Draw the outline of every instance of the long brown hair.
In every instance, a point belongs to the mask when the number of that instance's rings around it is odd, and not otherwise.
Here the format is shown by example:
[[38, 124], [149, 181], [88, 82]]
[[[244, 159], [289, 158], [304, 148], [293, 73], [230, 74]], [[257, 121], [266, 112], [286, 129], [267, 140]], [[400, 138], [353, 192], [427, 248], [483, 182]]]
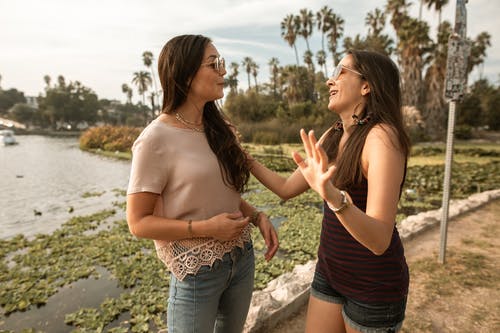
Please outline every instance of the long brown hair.
[[341, 157], [337, 160], [339, 145], [343, 131], [342, 127], [330, 130], [325, 139], [323, 145], [330, 161], [336, 161], [336, 170], [332, 182], [339, 188], [348, 188], [352, 185], [360, 183], [363, 178], [361, 163], [361, 157], [364, 144], [369, 131], [377, 124], [385, 124], [395, 131], [398, 142], [392, 142], [404, 155], [407, 161], [410, 149], [410, 141], [403, 124], [402, 105], [399, 70], [393, 61], [387, 56], [371, 51], [350, 50], [346, 53], [351, 55], [354, 61], [353, 67], [363, 75], [363, 79], [367, 81], [370, 87], [366, 105], [358, 119], [369, 119], [361, 125], [356, 125], [345, 144]]
[[[186, 101], [192, 81], [201, 65], [206, 47], [211, 43], [210, 39], [201, 35], [182, 35], [173, 38], [166, 43], [159, 56], [158, 65], [159, 76], [163, 91], [163, 99], [162, 112], [171, 114]], [[222, 111], [213, 100], [205, 104], [203, 110], [203, 123], [208, 143], [218, 160], [224, 183], [231, 186], [240, 193], [244, 192], [250, 175], [247, 158], [240, 146], [232, 128]]]

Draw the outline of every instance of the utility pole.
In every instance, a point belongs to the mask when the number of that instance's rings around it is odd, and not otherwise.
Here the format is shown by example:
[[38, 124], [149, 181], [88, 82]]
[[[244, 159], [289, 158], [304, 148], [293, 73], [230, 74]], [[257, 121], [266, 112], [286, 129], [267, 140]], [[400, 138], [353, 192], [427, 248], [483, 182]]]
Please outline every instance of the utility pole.
[[449, 36], [444, 96], [449, 102], [449, 109], [446, 148], [444, 180], [443, 184], [442, 215], [440, 230], [441, 238], [438, 262], [444, 265], [445, 259], [449, 206], [451, 171], [453, 159], [453, 147], [456, 103], [461, 100], [465, 92], [467, 81], [467, 64], [470, 52], [470, 45], [466, 38], [466, 6], [467, 0], [457, 0], [456, 5], [455, 27], [453, 33]]

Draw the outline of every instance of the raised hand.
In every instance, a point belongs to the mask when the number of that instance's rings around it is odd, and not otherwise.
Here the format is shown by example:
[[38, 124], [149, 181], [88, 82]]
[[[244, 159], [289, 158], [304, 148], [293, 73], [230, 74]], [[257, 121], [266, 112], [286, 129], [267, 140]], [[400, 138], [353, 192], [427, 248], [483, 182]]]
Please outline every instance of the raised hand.
[[307, 135], [304, 129], [300, 129], [300, 134], [304, 147], [307, 159], [305, 161], [298, 152], [293, 152], [292, 156], [299, 169], [311, 188], [317, 192], [323, 199], [327, 198], [329, 193], [332, 193], [335, 189], [331, 181], [335, 168], [334, 166], [328, 166], [328, 158], [325, 151], [323, 149], [319, 144], [312, 130]]
[[209, 219], [210, 231], [210, 236], [216, 239], [224, 241], [236, 239], [238, 238], [245, 227], [249, 224], [250, 218], [246, 217], [244, 218], [242, 212], [237, 212], [233, 213], [223, 213], [215, 216]]

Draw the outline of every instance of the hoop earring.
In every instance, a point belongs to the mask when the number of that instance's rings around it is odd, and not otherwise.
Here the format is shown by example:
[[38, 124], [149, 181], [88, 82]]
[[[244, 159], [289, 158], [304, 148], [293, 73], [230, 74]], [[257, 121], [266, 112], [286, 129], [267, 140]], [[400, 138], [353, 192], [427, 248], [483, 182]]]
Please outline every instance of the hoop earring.
[[371, 117], [370, 113], [367, 113], [365, 117], [361, 119], [355, 114], [352, 115], [352, 117], [354, 125], [361, 126], [365, 125], [366, 123], [370, 121]]
[[343, 122], [341, 120], [337, 120], [339, 121], [336, 121], [333, 127], [335, 131], [343, 131]]

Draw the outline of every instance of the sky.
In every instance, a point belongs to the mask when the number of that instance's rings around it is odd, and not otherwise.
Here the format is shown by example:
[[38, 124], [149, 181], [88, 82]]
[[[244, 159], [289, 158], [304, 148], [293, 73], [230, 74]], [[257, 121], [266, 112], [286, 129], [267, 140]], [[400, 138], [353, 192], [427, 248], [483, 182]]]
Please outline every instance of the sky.
[[[241, 62], [246, 55], [252, 57], [260, 67], [258, 79], [259, 83], [268, 81], [269, 73], [268, 61], [272, 57], [277, 57], [282, 65], [295, 63], [295, 51], [281, 38], [280, 23], [287, 14], [299, 14], [300, 9], [307, 8], [315, 13], [326, 4], [345, 20], [344, 36], [366, 35], [367, 29], [364, 23], [366, 14], [376, 8], [384, 8], [386, 0], [168, 0], [0, 0], [0, 65], [1, 85], [3, 89], [15, 88], [30, 96], [37, 96], [42, 93], [45, 85], [43, 77], [49, 74], [54, 82], [58, 75], [63, 75], [67, 81], [78, 81], [95, 91], [100, 98], [126, 100], [120, 88], [124, 82], [130, 85], [134, 72], [147, 70], [142, 61], [142, 52], [151, 51], [156, 59], [162, 47], [171, 38], [180, 34], [203, 34], [212, 39], [219, 52], [228, 62]], [[483, 31], [490, 32], [492, 46], [487, 49], [487, 58], [482, 68], [473, 70], [468, 82], [473, 82], [481, 75], [496, 84], [500, 84], [500, 0], [469, 0], [467, 6], [467, 36], [473, 38]], [[431, 36], [435, 36], [438, 14], [424, 8], [423, 15], [431, 27]], [[441, 17], [454, 25], [456, 1], [450, 0]], [[315, 29], [310, 41], [311, 50], [315, 53], [321, 49], [321, 34]], [[247, 87], [246, 73], [240, 65], [239, 87]], [[410, 16], [418, 17], [419, 1], [414, 0], [410, 10]], [[304, 39], [298, 38], [297, 45], [300, 59], [306, 48]], [[385, 33], [395, 35], [388, 19]], [[135, 90], [134, 97], [136, 101], [140, 98]]]

